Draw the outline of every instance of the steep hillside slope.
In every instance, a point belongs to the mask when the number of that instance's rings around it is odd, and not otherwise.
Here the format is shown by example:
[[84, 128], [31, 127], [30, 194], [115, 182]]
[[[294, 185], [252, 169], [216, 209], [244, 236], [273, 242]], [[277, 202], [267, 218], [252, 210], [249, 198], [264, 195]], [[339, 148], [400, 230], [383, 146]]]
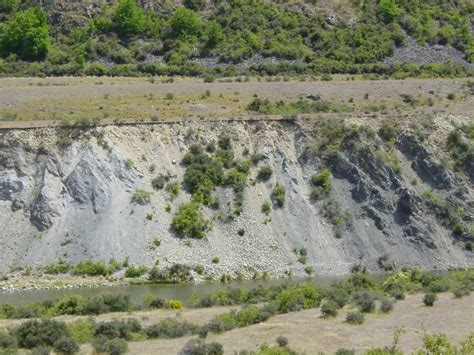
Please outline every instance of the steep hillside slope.
[[[379, 117], [364, 116], [340, 119], [335, 116], [273, 122], [195, 122], [74, 129], [65, 128], [3, 131], [0, 136], [0, 243], [2, 254], [1, 273], [20, 266], [40, 267], [61, 259], [73, 264], [89, 259], [102, 260], [129, 258], [130, 264], [162, 267], [177, 264], [204, 265], [203, 276], [193, 272], [194, 278], [230, 276], [250, 277], [265, 272], [272, 276], [348, 273], [354, 265], [366, 265], [372, 270], [410, 265], [438, 268], [473, 265], [472, 241], [473, 235], [474, 171], [472, 157], [450, 163], [446, 145], [448, 134], [454, 130], [459, 142], [472, 145], [472, 127], [467, 126], [468, 117], [440, 115], [436, 117], [397, 117], [399, 125], [396, 129]], [[176, 220], [183, 203], [192, 211], [181, 219], [197, 222], [184, 231]]]

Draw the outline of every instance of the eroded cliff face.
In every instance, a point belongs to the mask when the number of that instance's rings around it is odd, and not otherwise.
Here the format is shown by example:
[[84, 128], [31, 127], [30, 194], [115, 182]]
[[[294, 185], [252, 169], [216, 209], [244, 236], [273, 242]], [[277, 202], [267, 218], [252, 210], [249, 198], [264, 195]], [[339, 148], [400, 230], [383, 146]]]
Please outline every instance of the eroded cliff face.
[[[95, 260], [124, 259], [128, 257], [131, 264], [168, 266], [179, 263], [191, 266], [205, 265], [204, 275], [216, 278], [224, 274], [252, 277], [256, 272], [267, 272], [270, 277], [290, 275], [303, 276], [311, 266], [315, 274], [345, 274], [356, 264], [366, 265], [372, 272], [384, 267], [412, 265], [434, 268], [443, 268], [474, 265], [473, 253], [464, 247], [472, 236], [473, 200], [472, 174], [467, 171], [455, 173], [440, 160], [447, 157], [431, 135], [445, 134], [447, 129], [431, 127], [428, 136], [423, 138], [407, 125], [402, 125], [390, 144], [379, 137], [377, 124], [368, 125], [356, 120], [344, 122], [335, 120], [284, 122], [200, 122], [77, 129], [45, 129], [0, 132], [0, 244], [2, 251], [0, 271], [5, 272], [19, 266], [39, 267], [61, 259], [74, 264], [91, 258]], [[220, 207], [200, 207], [211, 224], [205, 239], [181, 239], [170, 226], [179, 205], [192, 199], [184, 185], [175, 199], [165, 189], [154, 191], [150, 180], [163, 173], [181, 185], [186, 167], [180, 162], [193, 144], [206, 145], [224, 135], [230, 136], [235, 159], [245, 160], [255, 151], [263, 158], [250, 168], [243, 192], [242, 213], [235, 215], [235, 190], [224, 185], [214, 188]], [[312, 194], [311, 176], [329, 168], [331, 187], [323, 196]], [[277, 182], [285, 187], [285, 202], [282, 208], [274, 205], [268, 216], [262, 212], [262, 203], [272, 201], [271, 194]], [[143, 205], [132, 203], [132, 195], [138, 188], [152, 192], [150, 203]], [[270, 166], [274, 172], [267, 182], [255, 179], [261, 166]], [[210, 262], [215, 256], [221, 260], [218, 264]], [[301, 262], [301, 255], [306, 253], [306, 263]], [[158, 247], [154, 242], [158, 237], [161, 242]]]

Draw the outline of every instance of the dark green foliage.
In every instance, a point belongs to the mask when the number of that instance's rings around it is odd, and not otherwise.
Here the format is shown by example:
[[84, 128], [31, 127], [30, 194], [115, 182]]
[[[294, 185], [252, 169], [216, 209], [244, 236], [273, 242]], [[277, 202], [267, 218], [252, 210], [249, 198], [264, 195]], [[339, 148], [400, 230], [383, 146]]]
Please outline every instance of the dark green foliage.
[[187, 203], [180, 205], [178, 211], [173, 218], [171, 226], [178, 236], [182, 238], [194, 238], [201, 239], [205, 237], [205, 232], [209, 227], [209, 222], [205, 219], [203, 214], [199, 210], [199, 205], [193, 202], [191, 203]]
[[169, 177], [168, 175], [160, 174], [151, 181], [153, 189], [158, 190], [163, 189], [168, 181], [169, 181]]
[[79, 346], [75, 340], [71, 337], [61, 337], [61, 338], [57, 340], [54, 344], [54, 349], [57, 353], [61, 354], [68, 355], [76, 354], [79, 350]]
[[23, 348], [31, 349], [38, 346], [52, 346], [60, 339], [64, 337], [70, 338], [71, 334], [65, 323], [60, 321], [52, 320], [31, 320], [23, 323], [14, 329], [14, 333], [18, 341], [18, 345]]
[[197, 329], [198, 328], [194, 325], [185, 321], [179, 321], [175, 319], [164, 319], [158, 323], [150, 326], [145, 329], [145, 332], [148, 338], [176, 338], [191, 334], [194, 334]]
[[431, 293], [426, 293], [423, 298], [423, 302], [425, 305], [426, 306], [433, 306], [435, 302], [437, 299], [437, 297], [435, 293], [429, 292]]
[[286, 189], [281, 185], [277, 183], [274, 188], [271, 195], [272, 199], [272, 200], [277, 207], [282, 208], [284, 205], [285, 201], [285, 197]]
[[313, 175], [311, 179], [311, 183], [314, 187], [311, 193], [311, 197], [317, 200], [320, 200], [326, 196], [329, 192], [331, 185], [330, 177], [331, 179], [331, 174], [329, 169], [325, 168], [318, 174]]
[[289, 341], [288, 340], [286, 337], [282, 336], [278, 336], [276, 339], [276, 343], [279, 345], [277, 346], [284, 347], [288, 346]]
[[336, 303], [332, 301], [327, 301], [329, 302], [324, 303], [322, 307], [321, 308], [321, 312], [323, 316], [328, 317], [334, 317], [337, 315], [338, 309], [339, 308], [337, 304]]
[[348, 323], [358, 325], [363, 323], [364, 321], [364, 316], [361, 312], [357, 311], [353, 311], [355, 312], [349, 312], [346, 317], [346, 320]]
[[356, 354], [355, 350], [346, 349], [342, 348], [341, 348], [336, 351], [335, 355], [354, 355]]
[[135, 204], [144, 205], [149, 204], [151, 200], [152, 193], [148, 191], [141, 189], [137, 189], [135, 190], [134, 190], [132, 195], [131, 202]]
[[261, 181], [268, 181], [273, 173], [273, 171], [270, 166], [265, 166], [260, 168], [257, 175], [257, 179]]
[[132, 340], [132, 333], [136, 333], [142, 330], [140, 323], [135, 319], [129, 319], [127, 320], [115, 320], [108, 322], [103, 322], [95, 324], [93, 332], [95, 338], [104, 337], [110, 339], [121, 338], [127, 340]]
[[22, 59], [29, 60], [39, 60], [44, 59], [48, 51], [50, 43], [49, 30], [46, 13], [38, 7], [32, 7], [26, 10], [16, 13], [12, 21], [7, 25], [4, 34], [0, 30], [2, 51], [4, 55], [15, 54]]

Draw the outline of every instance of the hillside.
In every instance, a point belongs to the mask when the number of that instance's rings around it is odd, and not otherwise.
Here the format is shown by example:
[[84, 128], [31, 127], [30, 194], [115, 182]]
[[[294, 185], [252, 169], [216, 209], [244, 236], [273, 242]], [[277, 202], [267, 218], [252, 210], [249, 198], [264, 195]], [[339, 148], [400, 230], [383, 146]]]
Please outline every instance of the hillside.
[[116, 2], [90, 1], [85, 2], [39, 2], [41, 9], [31, 2], [20, 0], [3, 0], [0, 4], [0, 74], [7, 76], [59, 76], [63, 75], [130, 76], [171, 75], [204, 76], [210, 81], [217, 77], [243, 75], [318, 75], [326, 73], [372, 74], [397, 78], [420, 76], [439, 77], [472, 75], [474, 46], [473, 29], [474, 8], [472, 2], [467, 0], [422, 2], [386, 0], [378, 1], [300, 1], [280, 2], [245, 0], [220, 1], [186, 0], [182, 2], [168, 1], [145, 1], [123, 0]]
[[[85, 128], [69, 127], [5, 130], [0, 133], [0, 223], [3, 227], [0, 242], [4, 252], [0, 272], [28, 266], [40, 269], [59, 261], [74, 265], [91, 258], [96, 261], [129, 260], [130, 264], [144, 266], [158, 265], [164, 270], [180, 263], [195, 280], [209, 279], [317, 274], [343, 274], [358, 266], [367, 266], [371, 271], [388, 270], [406, 265], [445, 269], [472, 265], [473, 224], [472, 96], [457, 82], [442, 82], [423, 89], [429, 91], [458, 87], [456, 96], [469, 95], [451, 102], [448, 112], [444, 101], [434, 104], [432, 113], [407, 107], [405, 112], [353, 113], [324, 113], [295, 116], [252, 116], [224, 120], [211, 114], [205, 119], [140, 123]], [[280, 94], [274, 93], [269, 102], [254, 100], [251, 104], [261, 110], [290, 110], [293, 101], [287, 100], [289, 106], [271, 106], [278, 96], [298, 95], [296, 83], [280, 83]], [[350, 95], [350, 85], [345, 82], [318, 84], [342, 95]], [[384, 87], [396, 95], [394, 82], [365, 83], [383, 98]], [[164, 92], [202, 85], [154, 84]], [[421, 82], [414, 81], [400, 87], [401, 92], [412, 92], [414, 96]], [[264, 84], [248, 83], [245, 91], [250, 98]], [[235, 91], [235, 84], [216, 84], [206, 86], [224, 92], [225, 85]], [[298, 101], [317, 108], [326, 101]], [[14, 95], [4, 100], [20, 100], [22, 96]], [[99, 85], [100, 90], [109, 91], [107, 86]]]

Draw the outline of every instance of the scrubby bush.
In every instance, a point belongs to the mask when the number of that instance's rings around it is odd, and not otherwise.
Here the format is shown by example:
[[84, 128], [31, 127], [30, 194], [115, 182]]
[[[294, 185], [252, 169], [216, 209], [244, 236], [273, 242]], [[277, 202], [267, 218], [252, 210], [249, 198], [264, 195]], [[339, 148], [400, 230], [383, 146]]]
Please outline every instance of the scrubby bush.
[[111, 355], [119, 355], [124, 354], [128, 352], [128, 344], [126, 340], [118, 338], [110, 339], [105, 337], [101, 336], [96, 338], [92, 344], [95, 350], [99, 353], [105, 353]]
[[130, 278], [134, 278], [139, 277], [146, 273], [148, 269], [145, 267], [143, 266], [139, 267], [131, 266], [127, 268], [125, 272], [125, 277]]
[[321, 312], [323, 316], [328, 317], [335, 317], [337, 314], [338, 310], [338, 306], [335, 302], [331, 301], [327, 301], [329, 302], [324, 303], [322, 307], [321, 308]]
[[151, 181], [153, 189], [158, 190], [163, 189], [168, 181], [169, 181], [169, 176], [167, 175], [161, 174], [157, 176]]
[[133, 204], [145, 205], [149, 203], [150, 203], [151, 199], [152, 193], [142, 189], [137, 189], [133, 192], [131, 200]]
[[198, 15], [192, 10], [184, 8], [177, 8], [174, 13], [170, 20], [170, 24], [172, 31], [173, 36], [182, 39], [192, 39], [199, 35], [201, 28], [201, 21]]
[[308, 284], [303, 284], [296, 287], [290, 287], [284, 290], [280, 293], [278, 297], [279, 309], [282, 312], [286, 312], [293, 311], [315, 307], [319, 305], [320, 301], [320, 297], [318, 292], [314, 285]]
[[379, 134], [381, 138], [387, 142], [389, 142], [393, 143], [396, 141], [398, 134], [398, 129], [392, 124], [383, 124], [379, 130]]
[[288, 346], [289, 341], [288, 340], [286, 337], [282, 336], [278, 336], [276, 339], [276, 343], [279, 345], [277, 346], [284, 347]]
[[273, 171], [270, 166], [265, 166], [260, 168], [257, 174], [257, 179], [261, 181], [265, 181], [269, 180], [273, 173]]
[[464, 287], [457, 287], [453, 292], [453, 296], [454, 294], [455, 298], [462, 298], [462, 297], [470, 295], [470, 290], [468, 288]]
[[185, 238], [194, 238], [201, 239], [205, 237], [205, 232], [209, 227], [209, 222], [205, 219], [203, 214], [199, 210], [199, 205], [196, 203], [186, 203], [181, 205], [180, 204], [177, 214], [173, 218], [171, 225], [173, 229], [180, 237]]
[[175, 319], [164, 319], [158, 323], [150, 326], [145, 329], [145, 332], [148, 338], [176, 338], [191, 334], [192, 334], [197, 330], [197, 326], [185, 321], [179, 321]]
[[424, 301], [425, 306], [430, 306], [430, 307], [434, 305], [434, 304], [437, 299], [437, 297], [435, 293], [429, 292], [431, 293], [426, 293], [423, 298], [423, 303]]
[[361, 312], [357, 311], [352, 311], [354, 312], [349, 312], [346, 317], [346, 321], [351, 324], [355, 324], [358, 325], [363, 323], [364, 321], [364, 316]]
[[271, 206], [269, 202], [267, 201], [266, 201], [262, 204], [261, 211], [264, 213], [268, 215], [271, 211]]
[[272, 195], [271, 196], [273, 201], [275, 205], [281, 208], [284, 206], [285, 200], [285, 194], [286, 190], [282, 184], [277, 183], [272, 191]]
[[61, 338], [57, 340], [54, 344], [54, 349], [57, 353], [62, 354], [68, 355], [75, 354], [79, 351], [79, 346], [75, 340], [71, 337], [61, 337]]
[[388, 313], [389, 312], [393, 309], [393, 301], [387, 298], [383, 298], [381, 301], [380, 307], [380, 311], [384, 313]]
[[14, 333], [18, 341], [18, 345], [23, 348], [31, 349], [40, 346], [52, 346], [60, 339], [64, 337], [69, 338], [72, 336], [70, 331], [64, 322], [55, 320], [31, 320], [23, 323], [14, 329], [13, 333]]
[[100, 276], [98, 275], [106, 276], [112, 274], [113, 272], [112, 268], [106, 266], [103, 262], [99, 262], [95, 263], [91, 260], [87, 260], [76, 265], [73, 270], [73, 274], [79, 275]]
[[102, 322], [95, 324], [93, 332], [95, 338], [106, 337], [104, 338], [111, 339], [120, 338], [128, 340], [132, 340], [132, 333], [141, 332], [142, 328], [139, 322], [135, 319], [129, 319], [125, 320], [115, 320], [108, 322]]
[[361, 291], [354, 294], [353, 298], [355, 302], [358, 306], [361, 312], [367, 313], [372, 312], [375, 310], [375, 303], [376, 295], [371, 292], [365, 291]]

